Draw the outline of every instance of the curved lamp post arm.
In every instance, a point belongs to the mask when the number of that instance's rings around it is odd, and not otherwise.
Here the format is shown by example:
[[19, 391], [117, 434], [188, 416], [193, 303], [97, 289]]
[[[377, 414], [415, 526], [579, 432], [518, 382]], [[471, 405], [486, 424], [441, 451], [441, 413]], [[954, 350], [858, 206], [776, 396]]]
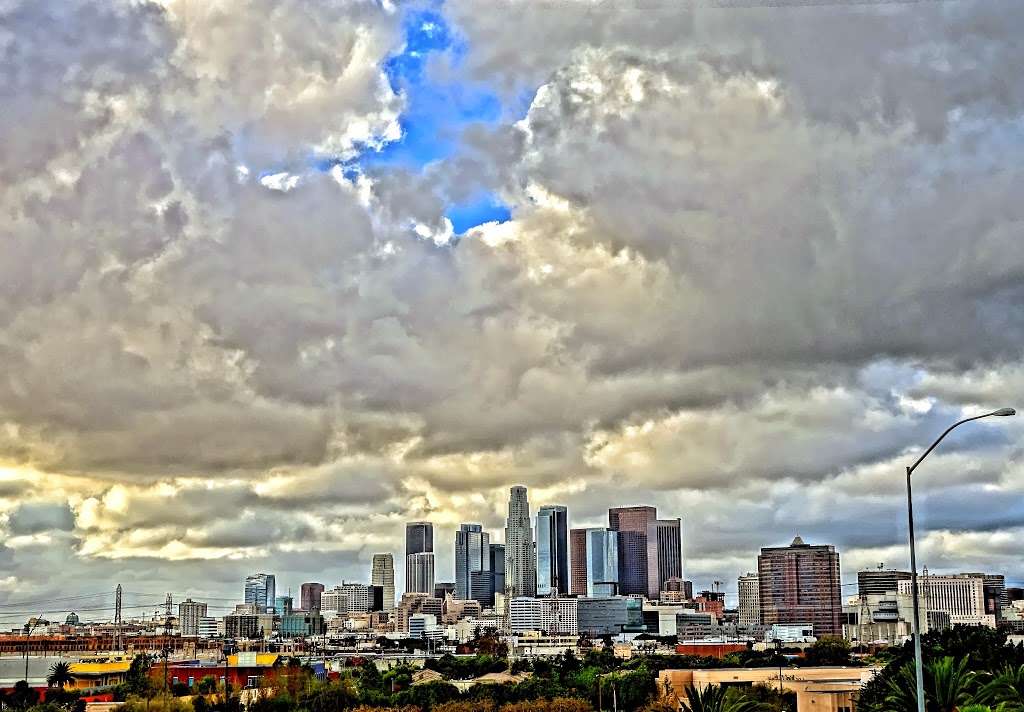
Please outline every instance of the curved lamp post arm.
[[1003, 408], [998, 410], [958, 421], [945, 430], [912, 465], [907, 468], [908, 477], [916, 468], [939, 444], [951, 431], [965, 423], [993, 416], [1000, 417], [1015, 415], [1015, 410], [1011, 408]]
[[914, 642], [916, 702], [918, 712], [925, 712], [925, 695], [923, 683], [923, 658], [920, 629], [920, 611], [915, 542], [911, 476], [916, 467], [929, 455], [950, 432], [962, 424], [993, 416], [1000, 417], [1016, 415], [1014, 408], [1002, 408], [998, 410], [958, 421], [945, 430], [912, 465], [906, 468], [907, 499], [908, 509], [908, 531], [910, 548], [912, 609], [913, 609], [912, 629]]

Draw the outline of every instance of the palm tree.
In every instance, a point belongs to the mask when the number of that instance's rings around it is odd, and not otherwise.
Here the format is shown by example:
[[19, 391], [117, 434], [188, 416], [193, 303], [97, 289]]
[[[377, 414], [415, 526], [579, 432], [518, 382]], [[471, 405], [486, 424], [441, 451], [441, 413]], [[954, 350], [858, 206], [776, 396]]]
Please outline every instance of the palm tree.
[[981, 687], [977, 695], [977, 701], [986, 705], [996, 706], [1015, 711], [1024, 710], [1024, 664], [1016, 668], [1007, 666]]
[[49, 687], [63, 688], [72, 683], [74, 679], [70, 669], [70, 663], [63, 661], [58, 661], [51, 666], [47, 679], [47, 683]]
[[682, 707], [685, 712], [754, 712], [756, 704], [748, 699], [727, 698], [727, 688], [720, 685], [707, 685], [701, 689], [689, 684], [686, 693], [686, 700], [682, 702]]
[[[961, 712], [962, 708], [975, 702], [974, 693], [976, 686], [977, 674], [967, 669], [967, 658], [958, 659], [947, 656], [928, 663], [924, 671], [924, 683], [927, 712]], [[899, 670], [898, 675], [888, 681], [888, 691], [885, 698], [889, 709], [899, 712], [914, 712], [916, 708], [916, 692], [915, 675], [913, 663], [909, 663]]]

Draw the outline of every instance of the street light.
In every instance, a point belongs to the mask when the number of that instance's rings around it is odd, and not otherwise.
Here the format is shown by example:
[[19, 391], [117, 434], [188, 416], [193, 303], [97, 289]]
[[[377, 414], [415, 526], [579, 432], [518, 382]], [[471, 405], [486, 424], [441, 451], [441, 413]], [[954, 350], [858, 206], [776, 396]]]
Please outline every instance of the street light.
[[912, 628], [915, 652], [915, 672], [917, 707], [918, 712], [925, 712], [922, 651], [920, 632], [919, 594], [917, 573], [911, 481], [911, 474], [952, 430], [966, 423], [988, 417], [1001, 417], [1014, 416], [1017, 412], [1012, 408], [1002, 408], [998, 410], [958, 421], [945, 430], [912, 465], [906, 468], [907, 482], [908, 521], [912, 582], [913, 613]]
[[783, 687], [782, 683], [783, 667], [783, 659], [781, 650], [783, 641], [779, 638], [775, 638], [772, 642], [774, 643], [776, 654], [779, 664], [779, 677], [778, 679], [779, 685], [780, 707], [782, 703]]
[[[24, 679], [27, 686], [28, 684], [29, 652], [30, 640], [31, 636], [34, 631], [42, 622], [41, 613], [34, 619], [34, 622], [31, 620], [25, 623], [24, 628], [26, 635], [26, 639], [24, 649], [25, 674]], [[33, 623], [30, 628], [29, 623]]]

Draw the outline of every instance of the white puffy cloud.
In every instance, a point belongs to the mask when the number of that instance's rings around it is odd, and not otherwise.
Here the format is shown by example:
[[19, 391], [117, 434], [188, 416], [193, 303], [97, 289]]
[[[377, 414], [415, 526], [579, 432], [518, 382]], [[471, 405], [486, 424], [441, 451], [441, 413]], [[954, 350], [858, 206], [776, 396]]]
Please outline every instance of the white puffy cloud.
[[[439, 578], [446, 577], [450, 529], [467, 520], [500, 530], [509, 484], [528, 484], [534, 503], [566, 502], [575, 524], [599, 524], [609, 505], [646, 502], [686, 521], [687, 574], [702, 584], [752, 568], [758, 545], [788, 542], [796, 534], [841, 545], [846, 570], [880, 561], [902, 566], [902, 464], [960, 411], [1016, 403], [1022, 336], [1021, 100], [1013, 74], [1023, 13], [971, 1], [940, 7], [691, 12], [665, 6], [643, 12], [610, 3], [565, 2], [531, 12], [509, 3], [482, 14], [459, 0], [444, 5], [467, 49], [449, 75], [532, 97], [521, 121], [468, 131], [462, 152], [422, 169], [318, 170], [311, 157], [349, 158], [397, 139], [405, 99], [390, 86], [382, 64], [402, 44], [400, 10], [378, 2], [182, 2], [163, 3], [7, 3], [0, 84], [5, 142], [0, 151], [0, 360], [0, 528], [10, 539], [0, 558], [19, 580], [0, 597], [67, 584], [42, 580], [42, 569], [106, 583], [129, 577], [173, 591], [187, 569], [196, 595], [235, 595], [244, 572], [270, 568], [287, 581], [365, 577], [371, 552], [400, 549], [403, 521], [428, 517], [438, 524]], [[922, 552], [934, 568], [985, 567], [1015, 573], [1004, 535], [1024, 525], [1012, 501], [1022, 486], [1018, 425], [965, 430], [921, 470]], [[444, 205], [479, 188], [498, 191], [513, 217], [452, 236]], [[58, 27], [70, 41], [48, 42]]]

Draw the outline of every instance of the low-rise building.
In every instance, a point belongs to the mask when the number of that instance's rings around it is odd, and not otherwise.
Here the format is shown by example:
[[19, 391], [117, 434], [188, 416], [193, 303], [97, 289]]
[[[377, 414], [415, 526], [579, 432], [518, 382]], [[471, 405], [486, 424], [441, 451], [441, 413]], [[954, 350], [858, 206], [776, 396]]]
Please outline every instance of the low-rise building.
[[578, 598], [549, 598], [515, 597], [509, 601], [510, 628], [513, 633], [521, 633], [529, 631], [537, 631], [556, 634], [578, 635], [577, 610]]
[[738, 668], [663, 670], [659, 673], [657, 688], [670, 704], [681, 705], [688, 701], [687, 692], [693, 688], [702, 689], [709, 686], [750, 684], [781, 685], [784, 689], [795, 693], [797, 698], [797, 712], [853, 712], [861, 687], [873, 677], [880, 667], [802, 667], [788, 669], [780, 676], [777, 668]]
[[288, 614], [281, 616], [279, 630], [282, 638], [307, 637], [321, 635], [326, 632], [326, 624], [322, 615], [318, 611], [312, 612], [300, 612]]
[[582, 597], [577, 599], [577, 607], [576, 616], [578, 633], [593, 636], [616, 635], [626, 631], [640, 632], [644, 630], [641, 600], [633, 597], [615, 597], [603, 598]]
[[423, 593], [404, 593], [395, 611], [395, 633], [409, 633], [409, 621], [411, 616], [418, 613], [425, 613], [433, 615], [439, 620], [443, 614], [443, 600]]
[[111, 655], [109, 656], [97, 656], [83, 659], [70, 665], [70, 670], [73, 680], [71, 687], [77, 690], [83, 690], [100, 689], [121, 684], [125, 681], [134, 656]]

